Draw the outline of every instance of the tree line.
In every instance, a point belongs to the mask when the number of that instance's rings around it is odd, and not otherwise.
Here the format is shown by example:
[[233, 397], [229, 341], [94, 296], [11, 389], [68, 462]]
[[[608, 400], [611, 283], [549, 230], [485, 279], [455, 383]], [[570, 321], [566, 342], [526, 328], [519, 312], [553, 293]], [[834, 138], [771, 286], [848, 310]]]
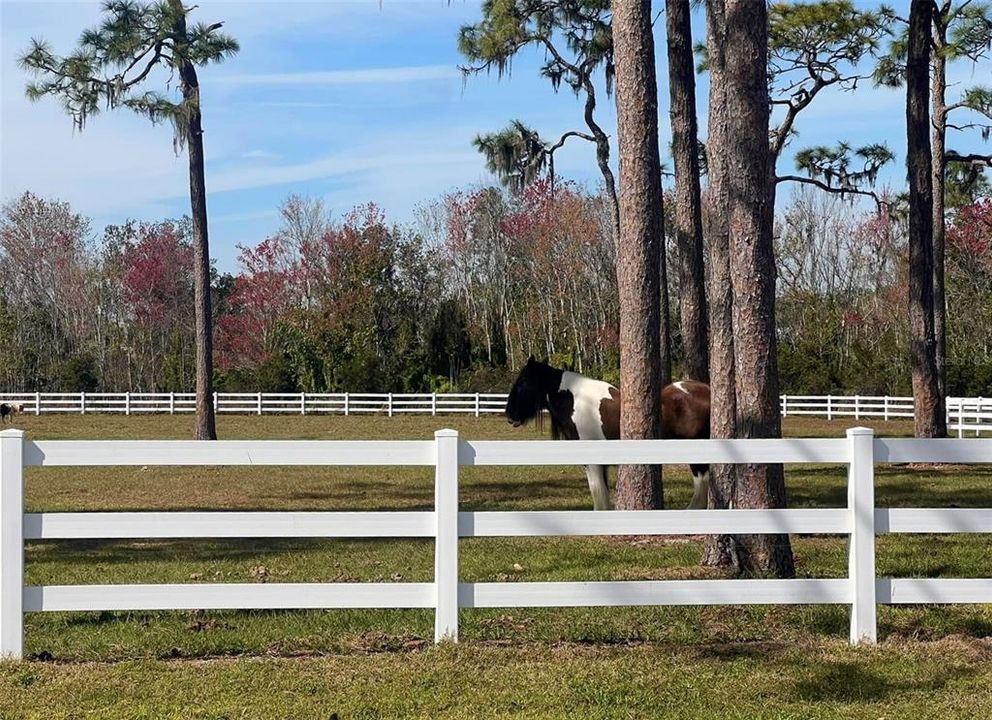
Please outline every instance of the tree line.
[[[333, 218], [320, 200], [292, 196], [282, 204], [280, 229], [269, 237], [240, 247], [237, 273], [210, 272], [210, 283], [216, 387], [223, 390], [335, 392], [505, 389], [511, 372], [528, 354], [547, 356], [593, 374], [617, 371], [616, 298], [612, 245], [603, 230], [602, 199], [568, 183], [537, 183], [516, 196], [497, 188], [477, 188], [448, 194], [420, 208], [417, 220], [405, 225], [391, 223], [374, 203]], [[5, 204], [0, 215], [0, 271], [9, 278], [0, 289], [0, 381], [6, 391], [181, 391], [195, 385], [194, 231], [188, 219], [122, 223], [94, 232], [90, 221], [64, 203], [27, 193]]]
[[[467, 188], [422, 205], [407, 224], [392, 223], [374, 204], [335, 217], [318, 199], [290, 196], [280, 207], [281, 226], [270, 236], [240, 247], [236, 272], [210, 271], [217, 389], [227, 391], [505, 391], [518, 367], [532, 354], [592, 376], [619, 382], [618, 292], [607, 200], [573, 183], [542, 180], [517, 193], [498, 187]], [[196, 384], [190, 220], [132, 221], [99, 229], [64, 202], [27, 194], [5, 203], [0, 222], [0, 386], [5, 391], [189, 391]], [[911, 394], [908, 315], [905, 306], [909, 274], [906, 218], [884, 215], [807, 188], [794, 193], [775, 218], [778, 360], [783, 393]], [[948, 226], [947, 283], [950, 308], [948, 386], [951, 395], [983, 395], [992, 384], [992, 200], [979, 196], [955, 207]], [[673, 377], [689, 377], [690, 363], [677, 302], [673, 304]], [[674, 266], [676, 228], [667, 216], [667, 251]], [[680, 297], [680, 276], [672, 274], [665, 294]]]

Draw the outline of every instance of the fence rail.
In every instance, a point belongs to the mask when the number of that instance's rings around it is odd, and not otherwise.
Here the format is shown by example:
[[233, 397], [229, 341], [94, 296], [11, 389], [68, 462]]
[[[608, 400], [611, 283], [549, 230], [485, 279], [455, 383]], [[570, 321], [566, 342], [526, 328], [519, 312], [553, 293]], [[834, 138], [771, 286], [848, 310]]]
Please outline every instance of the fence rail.
[[[508, 396], [501, 393], [213, 393], [213, 405], [217, 413], [258, 414], [335, 414], [350, 415], [373, 414], [470, 414], [477, 417], [502, 412]], [[0, 402], [20, 403], [27, 414], [68, 413], [121, 413], [126, 415], [150, 413], [195, 413], [195, 393], [80, 393], [30, 393], [0, 394]], [[811, 416], [828, 418], [878, 418], [886, 420], [913, 418], [914, 398], [901, 396], [781, 395], [780, 404], [782, 416]], [[978, 437], [982, 431], [992, 432], [992, 398], [947, 398], [948, 427], [960, 437], [972, 432]]]
[[[992, 439], [939, 440], [875, 439], [870, 428], [852, 428], [845, 439], [606, 441], [462, 441], [453, 430], [439, 430], [432, 441], [375, 442], [307, 441], [28, 441], [21, 430], [0, 431], [0, 657], [22, 657], [25, 612], [193, 609], [435, 608], [435, 640], [457, 640], [459, 608], [743, 604], [841, 604], [850, 606], [850, 642], [875, 642], [877, 603], [992, 603], [992, 579], [875, 578], [875, 538], [878, 533], [992, 533], [992, 509], [895, 509], [874, 507], [874, 464], [916, 462], [992, 463]], [[347, 465], [434, 466], [436, 503], [432, 512], [134, 512], [24, 513], [24, 467], [140, 465]], [[180, 538], [251, 537], [434, 537], [435, 569], [433, 582], [146, 585], [24, 585], [24, 544], [31, 539]], [[459, 468], [486, 465], [570, 465], [592, 461], [600, 463], [736, 463], [749, 462], [836, 463], [848, 466], [848, 504], [844, 508], [747, 510], [476, 512], [458, 510]], [[458, 574], [459, 539], [476, 537], [799, 533], [848, 535], [848, 577], [819, 579], [463, 583]]]

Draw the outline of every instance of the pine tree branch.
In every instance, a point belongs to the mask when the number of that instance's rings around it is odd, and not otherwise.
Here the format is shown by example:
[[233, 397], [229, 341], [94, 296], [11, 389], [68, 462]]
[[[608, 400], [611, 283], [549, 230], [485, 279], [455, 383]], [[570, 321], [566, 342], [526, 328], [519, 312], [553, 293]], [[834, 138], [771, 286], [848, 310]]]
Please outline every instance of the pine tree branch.
[[547, 153], [552, 153], [561, 148], [570, 137], [577, 137], [590, 142], [596, 142], [596, 138], [589, 134], [578, 131], [568, 131], [562, 135], [558, 141], [547, 149]]
[[[122, 81], [124, 89], [128, 90], [145, 79], [150, 73], [153, 68], [162, 57], [162, 43], [160, 42], [154, 46], [155, 55], [148, 63], [143, 71], [137, 76], [124, 84], [123, 79], [126, 71], [119, 76]], [[136, 62], [131, 67], [138, 63]]]
[[946, 123], [946, 128], [961, 131], [969, 129], [982, 129], [990, 127], [988, 124], [980, 123], [969, 123], [961, 125], [950, 123]]
[[541, 36], [536, 39], [544, 45], [546, 49], [550, 52], [560, 66], [572, 72], [580, 79], [587, 74], [578, 66], [565, 60], [558, 50], [547, 36]]
[[954, 151], [946, 151], [945, 156], [946, 162], [959, 162], [974, 165], [992, 167], [992, 155], [972, 154], [962, 155]]
[[890, 204], [873, 191], [850, 187], [839, 187], [830, 185], [817, 179], [803, 176], [793, 175], [784, 175], [775, 177], [776, 183], [789, 182], [812, 185], [826, 192], [843, 196], [848, 194], [859, 195], [872, 198], [875, 202], [878, 209], [888, 208]]

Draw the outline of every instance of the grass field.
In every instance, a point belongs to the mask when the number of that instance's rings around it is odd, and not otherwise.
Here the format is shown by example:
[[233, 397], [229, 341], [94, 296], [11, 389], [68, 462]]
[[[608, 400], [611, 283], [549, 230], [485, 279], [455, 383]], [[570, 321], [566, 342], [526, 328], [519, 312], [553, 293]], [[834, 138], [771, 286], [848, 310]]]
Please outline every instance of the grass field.
[[[746, 607], [463, 610], [460, 647], [430, 647], [431, 611], [60, 613], [28, 615], [25, 637], [30, 662], [0, 665], [0, 717], [357, 717], [889, 717], [978, 717], [992, 714], [992, 606], [879, 608], [880, 647], [847, 649], [847, 609], [842, 607]], [[357, 510], [430, 509], [434, 503], [431, 468], [34, 468], [27, 475], [28, 511], [287, 509]], [[419, 540], [51, 541], [28, 545], [28, 584], [133, 583], [430, 581], [433, 570], [433, 543]], [[714, 572], [698, 566], [702, 538], [480, 538], [461, 542], [460, 573], [466, 581], [675, 579], [713, 577]], [[466, 438], [534, 439], [534, 430], [512, 429], [500, 418], [222, 416], [218, 432], [224, 439], [428, 439], [440, 427], [455, 427]], [[588, 509], [591, 505], [582, 468], [463, 468], [460, 495], [464, 509]], [[984, 535], [901, 536], [878, 538], [878, 573], [885, 576], [989, 577], [992, 538]], [[876, 497], [880, 506], [992, 507], [992, 467], [925, 469], [878, 466]], [[187, 438], [193, 426], [189, 416], [87, 416], [19, 417], [32, 439]], [[834, 507], [846, 504], [846, 471], [840, 466], [787, 467], [789, 502], [792, 507]], [[846, 576], [846, 540], [833, 536], [793, 536], [798, 572], [803, 577]], [[848, 423], [787, 419], [788, 436], [841, 436]], [[686, 468], [666, 470], [666, 503], [684, 508], [692, 491]], [[907, 435], [908, 423], [871, 423], [881, 435]]]

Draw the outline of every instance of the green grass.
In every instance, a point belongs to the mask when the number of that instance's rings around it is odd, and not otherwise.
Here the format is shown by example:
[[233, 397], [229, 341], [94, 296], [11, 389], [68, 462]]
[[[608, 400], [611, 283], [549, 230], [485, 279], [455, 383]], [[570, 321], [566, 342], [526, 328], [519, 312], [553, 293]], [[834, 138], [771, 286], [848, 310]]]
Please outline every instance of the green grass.
[[954, 639], [924, 646], [899, 644], [872, 650], [851, 650], [836, 642], [795, 645], [777, 642], [744, 645], [581, 647], [467, 645], [415, 651], [304, 658], [264, 658], [178, 662], [132, 661], [111, 665], [71, 665], [31, 664], [0, 668], [0, 695], [26, 717], [55, 718], [399, 718], [715, 718], [969, 718], [985, 717], [992, 703], [992, 666], [987, 645]]
[[[976, 717], [991, 712], [992, 606], [879, 608], [880, 648], [847, 649], [847, 608], [826, 606], [732, 607], [463, 610], [460, 648], [432, 648], [433, 618], [430, 611], [47, 613], [26, 616], [26, 651], [34, 662], [0, 665], [0, 717], [330, 717], [589, 717]], [[27, 547], [28, 584], [429, 581], [433, 572], [432, 542], [417, 540], [255, 540], [34, 542]], [[286, 509], [357, 510], [431, 509], [434, 501], [430, 468], [34, 468], [26, 479], [29, 511]], [[465, 581], [609, 580], [707, 578], [715, 573], [699, 566], [702, 538], [475, 538], [460, 545], [460, 574]], [[439, 427], [455, 427], [465, 438], [534, 439], [533, 430], [514, 430], [499, 418], [222, 416], [218, 433], [225, 439], [429, 439]], [[588, 509], [591, 503], [581, 467], [464, 468], [459, 496], [465, 509]], [[877, 562], [881, 576], [989, 577], [992, 539], [987, 535], [879, 536]], [[992, 507], [992, 467], [915, 468], [878, 466], [876, 495], [879, 506]], [[181, 439], [191, 436], [192, 418], [163, 416], [121, 417], [92, 415], [18, 418], [33, 439]], [[846, 476], [841, 466], [789, 466], [786, 472], [791, 507], [834, 507], [846, 504]], [[798, 572], [803, 577], [846, 576], [846, 540], [835, 536], [793, 536]], [[847, 423], [788, 419], [785, 433], [795, 436], [842, 436]], [[666, 503], [683, 508], [692, 494], [688, 471], [678, 467], [666, 470]], [[881, 435], [908, 435], [909, 423], [871, 423]]]

